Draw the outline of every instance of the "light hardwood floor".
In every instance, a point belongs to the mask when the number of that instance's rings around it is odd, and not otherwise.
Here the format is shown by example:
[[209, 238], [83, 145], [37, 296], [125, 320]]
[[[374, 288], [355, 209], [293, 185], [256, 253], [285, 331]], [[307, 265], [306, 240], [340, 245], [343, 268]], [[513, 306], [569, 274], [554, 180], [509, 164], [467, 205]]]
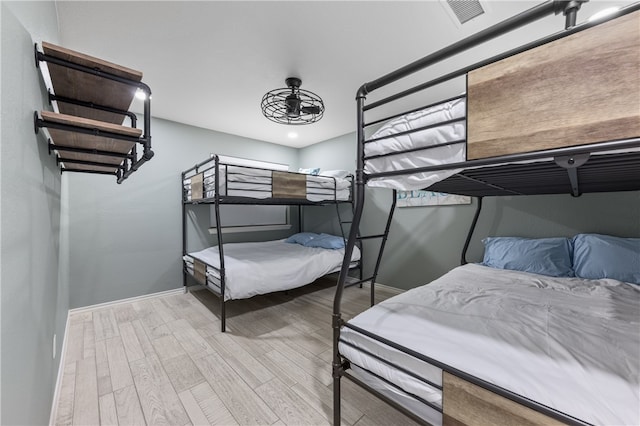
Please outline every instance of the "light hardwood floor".
[[[55, 419], [58, 425], [188, 425], [312, 425], [329, 424], [332, 419], [331, 334], [330, 323], [335, 281], [324, 279], [303, 288], [227, 303], [227, 333], [220, 333], [219, 299], [206, 290], [141, 300], [70, 315], [64, 367]], [[345, 379], [342, 383], [342, 421], [349, 425], [414, 425], [411, 420]], [[368, 307], [369, 288], [345, 288], [342, 307], [348, 319]], [[377, 296], [383, 300], [393, 294], [380, 288]]]

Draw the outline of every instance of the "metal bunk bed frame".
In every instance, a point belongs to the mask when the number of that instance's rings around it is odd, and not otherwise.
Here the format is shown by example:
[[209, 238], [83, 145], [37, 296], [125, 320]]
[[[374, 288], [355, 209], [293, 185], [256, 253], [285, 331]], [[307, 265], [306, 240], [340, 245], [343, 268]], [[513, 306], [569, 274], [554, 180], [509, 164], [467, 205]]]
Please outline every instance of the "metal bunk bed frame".
[[[197, 174], [214, 168], [215, 183], [219, 182], [221, 162], [219, 156], [215, 154], [211, 157], [182, 172], [181, 176], [182, 194], [182, 254], [187, 256], [187, 225], [186, 210], [189, 205], [206, 204], [213, 205], [216, 219], [216, 232], [220, 263], [218, 270], [220, 274], [220, 291], [219, 293], [204, 283], [205, 287], [220, 298], [221, 331], [226, 332], [225, 272], [223, 236], [223, 228], [221, 224], [220, 205], [285, 205], [298, 207], [298, 230], [302, 231], [303, 219], [302, 206], [322, 206], [335, 205], [338, 220], [343, 238], [345, 238], [344, 225], [353, 223], [351, 221], [343, 221], [340, 211], [340, 205], [350, 203], [353, 211], [354, 186], [353, 181], [350, 189], [351, 195], [349, 200], [339, 200], [334, 195], [334, 200], [316, 201], [310, 201], [305, 199], [283, 198], [267, 198], [263, 199], [246, 197], [221, 195], [217, 183], [215, 187], [214, 196], [195, 200], [187, 200], [183, 183], [188, 175], [193, 172]], [[183, 264], [183, 283], [185, 294], [188, 290], [187, 280], [188, 274], [187, 267]], [[349, 285], [362, 284], [362, 254], [361, 259], [358, 263], [359, 279]], [[253, 169], [260, 169], [257, 167], [247, 167]], [[206, 266], [214, 268], [211, 264]], [[224, 180], [227, 186], [228, 181]], [[246, 167], [238, 166], [233, 167]]]
[[[481, 210], [483, 196], [570, 193], [574, 196], [587, 192], [640, 190], [640, 153], [599, 155], [603, 158], [589, 158], [589, 153], [640, 147], [640, 138], [617, 140], [587, 145], [550, 149], [532, 152], [505, 155], [450, 164], [405, 170], [365, 174], [364, 169], [365, 159], [364, 146], [367, 142], [364, 131], [366, 127], [436, 105], [440, 102], [367, 123], [364, 116], [365, 112], [464, 75], [473, 70], [625, 15], [640, 9], [640, 2], [628, 6], [598, 22], [587, 22], [576, 26], [576, 16], [583, 0], [573, 1], [549, 0], [541, 4], [370, 82], [363, 84], [357, 92], [357, 162], [354, 218], [334, 299], [332, 324], [333, 330], [333, 355], [332, 368], [334, 404], [333, 425], [341, 424], [341, 396], [340, 379], [345, 377], [421, 424], [427, 424], [425, 420], [393, 400], [377, 391], [349, 373], [349, 361], [341, 356], [339, 351], [340, 331], [342, 327], [347, 327], [379, 342], [432, 365], [501, 396], [568, 424], [585, 424], [583, 421], [492, 384], [348, 323], [341, 317], [341, 302], [348, 269], [347, 260], [360, 236], [356, 233], [363, 213], [365, 185], [370, 180], [376, 178], [473, 167], [492, 166], [463, 171], [425, 189], [477, 197], [477, 208], [462, 251], [461, 264], [465, 264], [467, 249]], [[556, 33], [429, 81], [366, 105], [365, 101], [367, 94], [464, 51], [552, 14], [565, 15], [565, 29]], [[570, 186], [557, 186], [558, 173], [553, 173], [535, 189], [528, 187], [526, 178], [519, 178], [514, 185], [502, 185], [508, 181], [513, 181], [515, 170], [547, 174], [551, 169], [560, 170], [560, 177], [567, 172]], [[552, 157], [552, 163], [504, 164], [510, 162], [536, 160]], [[415, 399], [442, 412], [440, 408], [412, 394]], [[595, 178], [586, 173], [578, 175], [577, 168], [596, 174]], [[394, 211], [396, 194], [393, 190], [394, 202], [390, 209], [389, 222]], [[373, 284], [370, 303], [374, 303]], [[609, 171], [609, 176], [603, 176], [601, 171]], [[384, 363], [389, 362], [369, 353]], [[404, 133], [417, 132], [421, 127]], [[466, 139], [451, 143], [466, 143]], [[385, 233], [389, 231], [388, 222]]]

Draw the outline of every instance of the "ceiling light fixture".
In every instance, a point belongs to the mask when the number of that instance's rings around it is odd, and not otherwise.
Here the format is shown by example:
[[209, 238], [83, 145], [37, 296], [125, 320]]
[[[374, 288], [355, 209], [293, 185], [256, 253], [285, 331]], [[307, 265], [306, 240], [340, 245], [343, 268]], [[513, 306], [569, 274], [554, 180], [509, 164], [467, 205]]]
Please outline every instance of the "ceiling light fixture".
[[293, 77], [289, 77], [285, 81], [287, 88], [276, 89], [268, 92], [262, 97], [261, 108], [263, 113], [266, 118], [277, 123], [292, 125], [299, 125], [310, 124], [319, 121], [323, 116], [325, 108], [322, 99], [314, 93], [306, 90], [300, 89], [301, 79]]
[[291, 139], [294, 139], [298, 137], [298, 134], [295, 132], [290, 132], [286, 135]]

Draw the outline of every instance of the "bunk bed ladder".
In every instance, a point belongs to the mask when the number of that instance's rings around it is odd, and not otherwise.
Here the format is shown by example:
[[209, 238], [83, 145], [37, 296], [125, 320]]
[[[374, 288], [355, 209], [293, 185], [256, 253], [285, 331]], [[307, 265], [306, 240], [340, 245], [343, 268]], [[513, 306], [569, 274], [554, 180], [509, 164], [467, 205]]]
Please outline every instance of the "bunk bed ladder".
[[[362, 278], [362, 266], [360, 272], [360, 280], [353, 282], [349, 282], [348, 286], [359, 284], [361, 288], [364, 282], [370, 282], [370, 302], [372, 307], [375, 303], [375, 283], [388, 237], [391, 224], [396, 205], [397, 195], [397, 191], [393, 189], [393, 200], [391, 204], [383, 233], [367, 235], [361, 235], [359, 228], [356, 231], [356, 236], [355, 238], [361, 250], [361, 259], [364, 259], [364, 246], [363, 241], [368, 240], [381, 239], [376, 260], [372, 275], [367, 278]], [[362, 197], [364, 200], [364, 193]]]
[[[360, 241], [360, 230], [358, 226], [356, 230], [356, 243], [360, 251], [360, 257], [358, 269], [359, 273], [357, 279], [352, 277], [346, 277], [347, 282], [346, 287], [357, 285], [361, 288], [366, 280], [363, 280], [363, 262], [364, 254], [362, 245]], [[340, 204], [336, 203], [335, 205], [342, 238], [346, 240], [349, 233], [345, 231], [345, 225], [349, 227], [349, 231], [353, 223], [353, 217], [355, 213], [355, 206], [353, 202], [351, 202], [351, 220], [344, 220], [340, 212]], [[352, 194], [354, 189], [352, 184]]]

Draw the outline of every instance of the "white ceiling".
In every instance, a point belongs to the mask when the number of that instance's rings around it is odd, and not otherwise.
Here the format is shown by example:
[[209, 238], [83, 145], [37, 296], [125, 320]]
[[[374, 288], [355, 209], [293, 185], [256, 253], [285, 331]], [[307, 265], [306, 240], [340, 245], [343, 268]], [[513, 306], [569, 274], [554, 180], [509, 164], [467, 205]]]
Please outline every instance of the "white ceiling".
[[[302, 147], [355, 131], [355, 95], [359, 86], [490, 25], [538, 4], [530, 1], [493, 1], [484, 3], [487, 13], [461, 26], [454, 22], [445, 4], [440, 1], [170, 1], [58, 1], [57, 6], [62, 46], [142, 71], [153, 93], [151, 111], [153, 116], [205, 128], [294, 147]], [[323, 98], [326, 108], [324, 119], [311, 125], [289, 126], [273, 123], [261, 115], [260, 104], [262, 96], [269, 90], [284, 87], [284, 79], [290, 76], [302, 78], [302, 88], [313, 91]], [[562, 29], [565, 18], [556, 15], [518, 31], [475, 53], [466, 54], [433, 72], [484, 57]], [[580, 22], [602, 8], [629, 2], [592, 1], [578, 14]], [[296, 140], [286, 137], [291, 130], [298, 133]]]

